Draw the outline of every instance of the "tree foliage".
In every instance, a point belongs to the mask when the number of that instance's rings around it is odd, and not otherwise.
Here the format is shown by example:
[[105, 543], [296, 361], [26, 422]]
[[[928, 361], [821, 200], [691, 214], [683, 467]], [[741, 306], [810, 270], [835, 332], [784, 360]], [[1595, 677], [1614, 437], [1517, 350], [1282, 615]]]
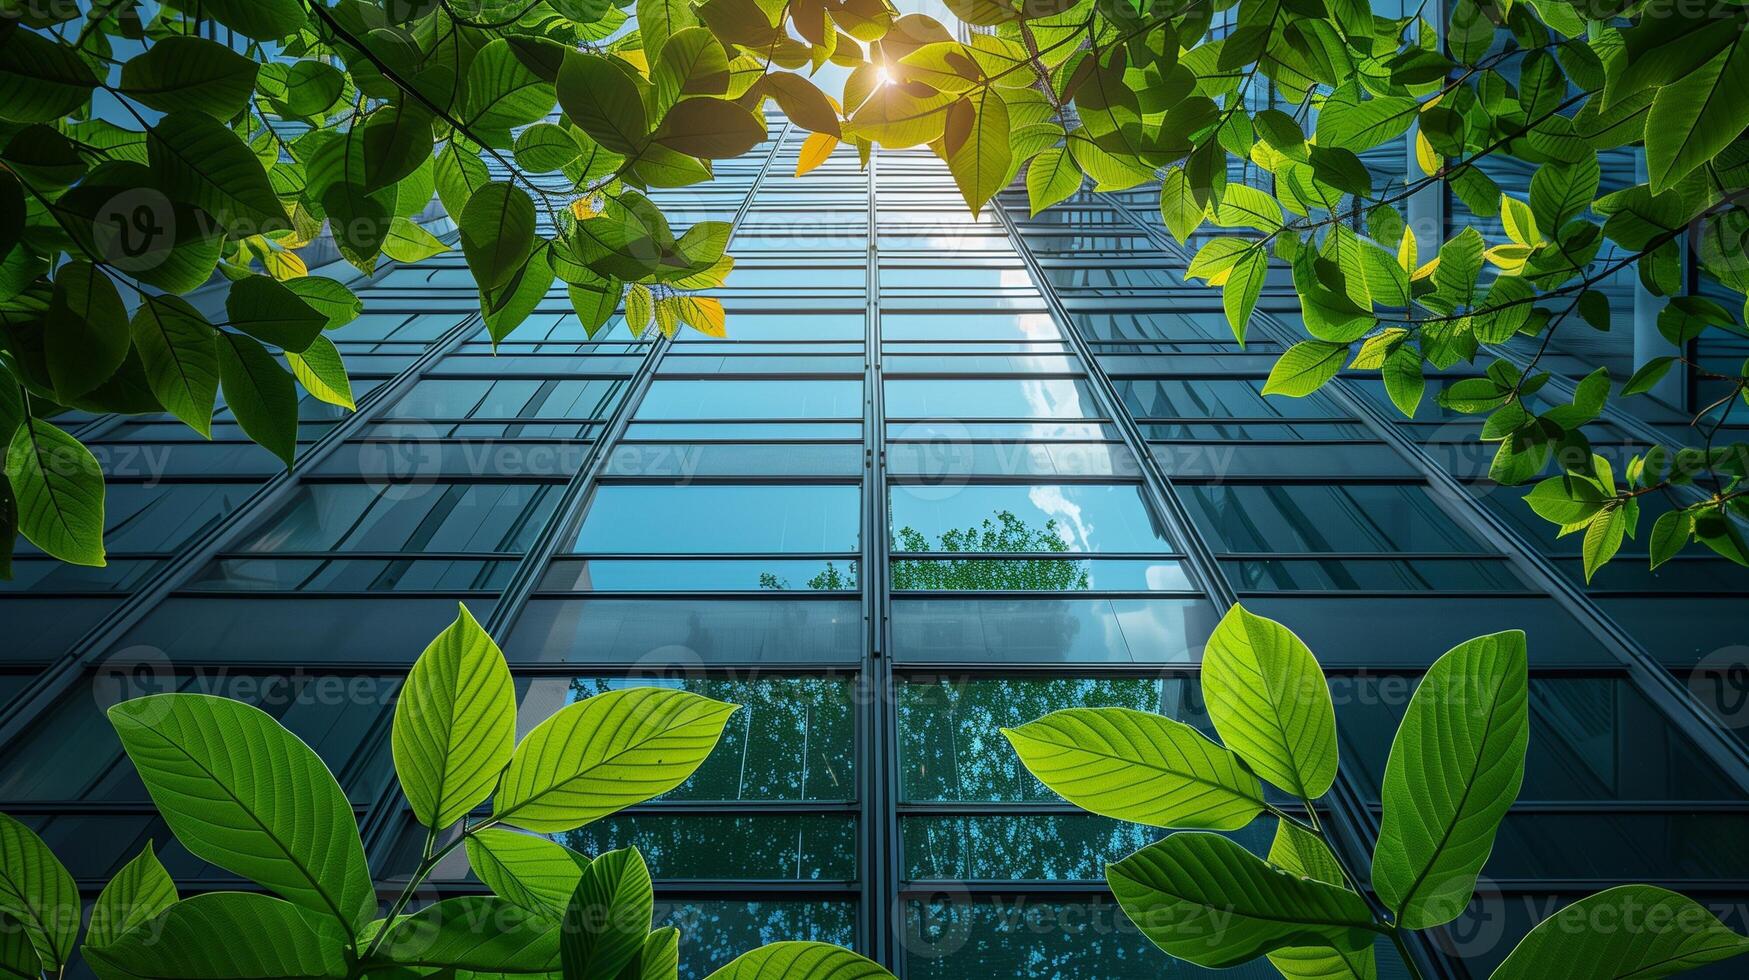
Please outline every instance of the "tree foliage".
[[[1436, 392], [1441, 410], [1483, 416], [1497, 483], [1531, 486], [1532, 507], [1566, 534], [1581, 534], [1588, 578], [1641, 529], [1642, 499], [1655, 495], [1665, 512], [1647, 534], [1653, 567], [1692, 544], [1749, 565], [1749, 446], [1722, 438], [1749, 377], [1696, 361], [1695, 340], [1715, 333], [1749, 335], [1736, 300], [1749, 286], [1745, 253], [1749, 53], [1744, 8], [1550, 0], [1456, 0], [1443, 26], [1338, 0], [950, 0], [970, 40], [924, 14], [900, 14], [885, 0], [715, 0], [618, 6], [606, 0], [283, 0], [161, 4], [151, 15], [133, 0], [25, 9], [0, 25], [0, 434], [7, 442], [4, 523], [65, 560], [101, 564], [101, 474], [63, 443], [50, 419], [60, 411], [170, 412], [205, 433], [219, 392], [250, 436], [290, 461], [297, 390], [350, 407], [343, 366], [322, 335], [360, 310], [338, 281], [310, 276], [298, 251], [326, 228], [343, 257], [362, 271], [443, 248], [414, 222], [435, 195], [455, 220], [491, 336], [505, 338], [555, 282], [566, 285], [585, 331], [594, 335], [622, 305], [631, 330], [725, 332], [723, 307], [704, 293], [731, 273], [726, 223], [702, 222], [677, 235], [647, 191], [708, 181], [712, 166], [762, 142], [768, 102], [808, 134], [797, 171], [813, 169], [838, 145], [930, 148], [942, 160], [974, 212], [1022, 175], [1035, 213], [1079, 191], [1158, 187], [1165, 228], [1196, 249], [1187, 273], [1217, 289], [1237, 340], [1244, 342], [1270, 267], [1288, 269], [1308, 336], [1282, 354], [1266, 385], [1274, 396], [1307, 396], [1342, 372], [1377, 374], [1395, 406], [1412, 416], [1426, 400], [1426, 371], [1473, 365], [1476, 373]], [[1557, 336], [1611, 328], [1630, 312], [1612, 308], [1605, 286], [1631, 276], [1662, 306], [1656, 324], [1670, 347], [1622, 379], [1601, 371], [1567, 386], [1544, 366]], [[1722, 393], [1696, 417], [1692, 437], [1611, 466], [1590, 445], [1611, 400], [1642, 396], [1678, 369]], [[1407, 223], [1410, 200], [1448, 194], [1484, 223], [1452, 234]], [[1378, 177], [1362, 156], [1408, 139], [1420, 172]], [[1645, 181], [1605, 186], [1599, 153], [1643, 153]], [[223, 312], [169, 302], [215, 276], [234, 282]], [[1510, 158], [1535, 171], [1527, 192], [1501, 191], [1491, 165]], [[835, 95], [809, 80], [830, 61], [847, 76]]]
[[[1106, 878], [1119, 904], [1142, 932], [1170, 954], [1203, 967], [1228, 968], [1265, 956], [1289, 980], [1318, 977], [1364, 980], [1378, 975], [1375, 941], [1388, 937], [1411, 978], [1423, 975], [1406, 942], [1410, 931], [1452, 923], [1469, 907], [1502, 821], [1519, 795], [1529, 740], [1528, 656], [1523, 632], [1509, 631], [1470, 639], [1438, 658], [1420, 681], [1392, 743], [1382, 791], [1383, 821], [1368, 873], [1352, 865], [1322, 824], [1316, 801], [1330, 790], [1339, 764], [1333, 702], [1321, 669], [1306, 646], [1284, 626], [1234, 606], [1212, 635], [1204, 660], [1203, 697], [1224, 745], [1171, 718], [1127, 708], [1066, 708], [1003, 732], [1030, 773], [1063, 798], [1095, 812], [1179, 831], [1106, 866]], [[1649, 885], [1627, 885], [1589, 896], [1538, 923], [1492, 975], [1493, 980], [1615, 980], [1669, 976], [1749, 952], [1749, 938], [1730, 930], [1702, 905], [1677, 893]], [[1208, 830], [1240, 830], [1266, 811], [1275, 821], [1275, 839], [1264, 857]], [[1265, 799], [1256, 771], [1296, 802]]]
[[[118, 872], [97, 900], [79, 953], [101, 980], [148, 977], [205, 980], [246, 977], [321, 980], [477, 975], [534, 980], [677, 980], [679, 935], [673, 927], [653, 928], [651, 875], [635, 848], [589, 856], [527, 830], [574, 828], [663, 793], [693, 774], [738, 706], [659, 686], [598, 693], [566, 707], [515, 743], [516, 709], [504, 656], [464, 608], [417, 660], [394, 710], [394, 768], [414, 814], [427, 831], [419, 865], [381, 918], [353, 812], [335, 778], [307, 746], [263, 711], [239, 701], [189, 693], [152, 695], [116, 704], [108, 713], [130, 758], [181, 845], [198, 857], [277, 893], [217, 891], [183, 899], [150, 846]], [[19, 978], [60, 977], [74, 954], [83, 906], [71, 875], [32, 830], [0, 814], [0, 915], [8, 941], [0, 945], [0, 968]], [[744, 954], [711, 976], [892, 977], [859, 954], [824, 943], [781, 941]], [[409, 903], [444, 858], [459, 849], [490, 894], [430, 901], [408, 914]], [[491, 796], [491, 813], [477, 810]]]

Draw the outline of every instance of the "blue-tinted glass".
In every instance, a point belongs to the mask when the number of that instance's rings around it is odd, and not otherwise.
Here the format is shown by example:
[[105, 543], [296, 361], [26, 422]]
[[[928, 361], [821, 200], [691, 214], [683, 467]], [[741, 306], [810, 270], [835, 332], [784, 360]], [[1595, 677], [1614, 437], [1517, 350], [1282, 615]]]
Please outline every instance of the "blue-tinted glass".
[[730, 381], [687, 379], [654, 381], [634, 414], [639, 420], [860, 418], [863, 414], [860, 381], [848, 380]]
[[897, 552], [1005, 552], [1066, 551], [1142, 552], [1171, 550], [1170, 540], [1145, 500], [1140, 484], [1044, 484], [1038, 485], [972, 484], [955, 487], [893, 487], [891, 493], [892, 549]]
[[642, 554], [798, 552], [852, 552], [858, 548], [859, 489], [851, 486], [695, 485], [611, 485], [596, 490], [571, 551], [593, 553]]
[[1182, 495], [1199, 526], [1224, 550], [1232, 552], [1474, 552], [1490, 550], [1467, 534], [1417, 486], [1377, 484], [1330, 485], [1220, 485], [1183, 487]]
[[546, 485], [488, 484], [306, 484], [298, 488], [291, 501], [241, 548], [251, 552], [376, 551], [436, 552], [517, 552], [527, 549], [556, 502], [558, 488]]
[[1048, 418], [1080, 419], [1102, 417], [1090, 390], [1081, 380], [1044, 378], [1032, 379], [889, 380], [885, 385], [886, 409], [890, 418], [1006, 418], [1015, 419]]
[[[1531, 687], [1531, 727], [1522, 800], [1685, 800], [1740, 799], [1740, 793], [1678, 728], [1628, 681], [1605, 677], [1533, 677]], [[1414, 678], [1383, 675], [1336, 688], [1349, 694], [1338, 697], [1339, 730], [1347, 759], [1343, 771], [1376, 800], [1393, 733], [1414, 689]]]
[[901, 795], [903, 801], [1009, 802], [1057, 800], [1057, 796], [1031, 776], [1009, 749], [999, 729], [1023, 724], [1057, 710], [1072, 707], [1124, 707], [1163, 714], [1208, 730], [1209, 723], [1194, 679], [1127, 679], [1059, 678], [1037, 679], [970, 680], [958, 683], [906, 682], [896, 687]]
[[526, 730], [563, 706], [603, 692], [634, 687], [672, 687], [741, 706], [727, 723], [720, 742], [693, 776], [661, 799], [672, 801], [783, 801], [848, 800], [856, 797], [854, 754], [854, 709], [850, 679], [838, 677], [775, 677], [747, 680], [698, 677], [681, 680], [650, 678], [537, 678], [523, 681], [518, 723]]

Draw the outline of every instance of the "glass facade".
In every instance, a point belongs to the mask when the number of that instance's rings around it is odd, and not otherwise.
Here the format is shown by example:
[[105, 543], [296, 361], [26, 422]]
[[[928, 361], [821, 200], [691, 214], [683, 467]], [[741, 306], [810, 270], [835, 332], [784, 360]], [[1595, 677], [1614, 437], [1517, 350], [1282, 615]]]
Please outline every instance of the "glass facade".
[[[1273, 279], [1245, 349], [1232, 342], [1215, 292], [1181, 278], [1188, 256], [1163, 232], [1152, 192], [1085, 194], [1036, 218], [1012, 189], [974, 221], [940, 163], [926, 153], [881, 151], [865, 172], [850, 149], [794, 179], [801, 134], [773, 119], [773, 139], [699, 188], [654, 193], [675, 222], [734, 220], [737, 268], [723, 291], [731, 337], [631, 341], [620, 325], [586, 341], [559, 287], [509, 340], [492, 347], [459, 253], [386, 269], [353, 283], [371, 312], [333, 335], [355, 377], [356, 415], [306, 403], [299, 460], [288, 473], [220, 416], [207, 443], [169, 419], [89, 418], [78, 431], [110, 473], [110, 568], [75, 570], [27, 552], [0, 599], [8, 627], [0, 659], [0, 807], [37, 827], [92, 893], [150, 838], [189, 893], [233, 882], [175, 847], [101, 716], [109, 702], [154, 690], [203, 690], [260, 704], [313, 746], [341, 778], [384, 886], [414, 867], [421, 841], [395, 787], [386, 741], [399, 678], [461, 602], [499, 639], [517, 677], [522, 731], [574, 700], [623, 685], [674, 685], [742, 705], [711, 760], [677, 791], [559, 838], [587, 852], [636, 843], [658, 880], [658, 920], [683, 926], [683, 976], [699, 977], [756, 943], [798, 937], [851, 944], [910, 978], [1204, 976], [1167, 958], [1128, 924], [1103, 888], [1103, 867], [1161, 832], [1074, 811], [1021, 769], [998, 730], [1066, 706], [1117, 705], [1164, 713], [1212, 733], [1196, 678], [1202, 645], [1231, 602], [1288, 623], [1331, 669], [1344, 750], [1342, 779], [1320, 809], [1359, 858], [1377, 830], [1383, 755], [1420, 670], [1462, 638], [1511, 627], [1530, 633], [1534, 732], [1523, 798], [1505, 825], [1473, 913], [1416, 949], [1438, 976], [1482, 975], [1538, 916], [1576, 895], [1627, 880], [1655, 880], [1716, 904], [1749, 895], [1743, 654], [1741, 577], [1686, 556], [1653, 575], [1626, 555], [1583, 590], [1575, 546], [1527, 518], [1517, 494], [1483, 483], [1471, 419], [1396, 416], [1372, 381], [1343, 377], [1307, 400], [1261, 397], [1270, 362], [1294, 334], [1287, 278]], [[482, 888], [460, 864], [439, 868], [436, 890], [459, 895]], [[1623, 451], [1671, 420], [1618, 419]], [[1401, 173], [1405, 153], [1398, 144], [1369, 153], [1368, 164]], [[1271, 828], [1263, 821], [1234, 838], [1266, 850]], [[1261, 960], [1230, 975], [1273, 976]]]

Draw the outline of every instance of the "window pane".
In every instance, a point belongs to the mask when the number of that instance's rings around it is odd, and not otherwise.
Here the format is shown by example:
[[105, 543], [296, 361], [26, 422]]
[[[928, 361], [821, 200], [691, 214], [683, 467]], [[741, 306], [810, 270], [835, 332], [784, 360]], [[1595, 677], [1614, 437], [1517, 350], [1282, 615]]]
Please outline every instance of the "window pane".
[[1430, 498], [1424, 489], [1414, 486], [1353, 484], [1349, 485], [1231, 485], [1182, 487], [1182, 496], [1200, 526], [1225, 550], [1232, 552], [1460, 552], [1489, 550], [1460, 529]]
[[999, 802], [1054, 801], [1058, 799], [1023, 768], [998, 729], [1023, 724], [1061, 708], [1116, 706], [1161, 713], [1212, 732], [1194, 679], [1125, 679], [1055, 678], [975, 680], [958, 683], [902, 682], [896, 688], [898, 722], [901, 798], [904, 802]]
[[854, 718], [851, 681], [838, 677], [791, 677], [742, 680], [707, 678], [664, 680], [653, 678], [538, 678], [523, 681], [518, 723], [525, 731], [562, 708], [603, 692], [634, 687], [672, 687], [741, 706], [730, 719], [716, 748], [690, 779], [661, 798], [668, 801], [788, 801], [847, 800], [856, 797], [853, 748]]
[[958, 487], [892, 487], [891, 492], [892, 549], [897, 552], [1142, 552], [1171, 550], [1170, 540], [1143, 497], [1140, 484], [1050, 484], [1044, 485], [969, 485]]
[[1005, 378], [1001, 379], [890, 380], [885, 383], [886, 411], [890, 418], [1065, 418], [1076, 419], [1101, 417], [1090, 389], [1085, 382], [1075, 379], [1038, 379]]
[[862, 418], [863, 410], [860, 380], [835, 380], [745, 381], [698, 379], [653, 381], [634, 415], [641, 420], [661, 419], [665, 420]]
[[682, 553], [854, 552], [859, 546], [859, 488], [846, 486], [692, 485], [609, 485], [597, 489], [572, 549], [576, 552], [645, 554]]
[[520, 552], [528, 548], [557, 501], [559, 488], [550, 485], [504, 484], [416, 484], [412, 485], [304, 484], [296, 490], [291, 501], [240, 549], [252, 552], [348, 551], [441, 552]]

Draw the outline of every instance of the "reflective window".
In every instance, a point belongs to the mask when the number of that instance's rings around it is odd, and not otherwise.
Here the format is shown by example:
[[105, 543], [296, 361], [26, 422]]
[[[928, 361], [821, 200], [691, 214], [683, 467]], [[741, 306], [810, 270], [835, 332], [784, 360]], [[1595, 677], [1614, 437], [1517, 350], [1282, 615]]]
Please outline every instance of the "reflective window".
[[559, 490], [557, 486], [518, 484], [304, 484], [295, 491], [291, 501], [239, 550], [251, 552], [383, 551], [396, 552], [521, 552], [529, 547], [556, 503]]
[[694, 485], [607, 485], [596, 490], [572, 548], [576, 552], [636, 554], [799, 552], [849, 552], [857, 550], [859, 538], [859, 489], [853, 486]]
[[652, 383], [634, 415], [641, 420], [782, 419], [811, 419], [862, 418], [861, 382], [849, 380], [734, 381], [689, 379], [685, 380], [658, 380]]
[[1235, 485], [1183, 486], [1180, 492], [1198, 524], [1217, 544], [1229, 552], [1464, 552], [1489, 550], [1458, 527], [1451, 517], [1442, 511], [1421, 487], [1389, 484], [1271, 485]]
[[897, 552], [1000, 552], [1071, 551], [1145, 552], [1170, 549], [1170, 540], [1145, 501], [1140, 484], [1049, 484], [1043, 485], [971, 484], [954, 488], [893, 486], [890, 495], [892, 535], [891, 548]]
[[956, 683], [902, 682], [896, 687], [901, 795], [905, 802], [998, 802], [1053, 801], [1059, 799], [1021, 766], [999, 729], [1023, 724], [1062, 708], [1115, 706], [1160, 713], [1211, 731], [1195, 679], [1130, 679], [1054, 678], [1046, 679], [976, 679]]
[[729, 719], [718, 745], [693, 776], [661, 799], [668, 801], [734, 801], [793, 802], [855, 799], [856, 789], [854, 754], [854, 709], [850, 679], [838, 677], [781, 677], [746, 680], [703, 677], [669, 681], [652, 678], [543, 678], [522, 680], [518, 724], [525, 731], [565, 706], [603, 692], [634, 687], [675, 687], [741, 707]]
[[1080, 419], [1101, 417], [1090, 389], [1084, 381], [1074, 379], [1030, 378], [1004, 378], [998, 379], [890, 380], [885, 383], [886, 412], [890, 418], [1005, 418], [1009, 419], [1060, 418]]

